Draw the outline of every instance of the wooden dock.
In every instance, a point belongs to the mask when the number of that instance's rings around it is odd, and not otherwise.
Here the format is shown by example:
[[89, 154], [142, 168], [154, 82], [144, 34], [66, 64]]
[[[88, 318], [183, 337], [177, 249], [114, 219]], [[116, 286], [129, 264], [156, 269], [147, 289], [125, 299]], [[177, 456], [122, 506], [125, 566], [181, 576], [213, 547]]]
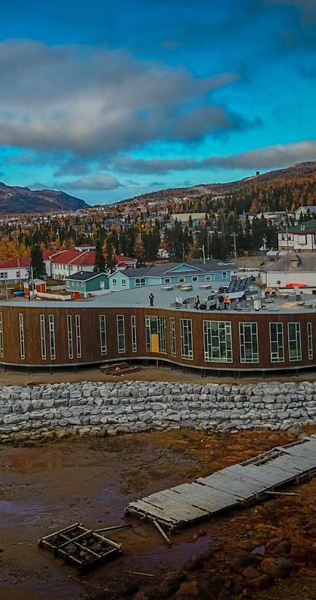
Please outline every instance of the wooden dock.
[[156, 521], [172, 530], [191, 525], [231, 508], [235, 508], [271, 497], [268, 492], [279, 490], [283, 486], [297, 483], [312, 476], [316, 471], [316, 435], [312, 435], [299, 441], [281, 447], [277, 447], [245, 462], [231, 466], [216, 472], [204, 478], [200, 478], [192, 483], [187, 483], [155, 493], [140, 500], [129, 503], [125, 513], [136, 515], [141, 518]]

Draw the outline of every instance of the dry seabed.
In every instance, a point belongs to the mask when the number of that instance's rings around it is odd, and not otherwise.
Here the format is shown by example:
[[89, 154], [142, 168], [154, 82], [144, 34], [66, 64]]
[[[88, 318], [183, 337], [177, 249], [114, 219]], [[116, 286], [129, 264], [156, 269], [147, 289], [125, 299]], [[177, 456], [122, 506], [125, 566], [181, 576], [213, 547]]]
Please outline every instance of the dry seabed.
[[2, 442], [16, 440], [61, 437], [72, 434], [105, 436], [123, 433], [134, 433], [185, 428], [222, 431], [256, 429], [286, 430], [298, 426], [313, 425], [316, 421], [316, 382], [288, 383], [279, 382], [243, 385], [212, 384], [200, 385], [180, 383], [130, 381], [117, 383], [88, 382], [19, 386], [0, 386], [0, 438]]

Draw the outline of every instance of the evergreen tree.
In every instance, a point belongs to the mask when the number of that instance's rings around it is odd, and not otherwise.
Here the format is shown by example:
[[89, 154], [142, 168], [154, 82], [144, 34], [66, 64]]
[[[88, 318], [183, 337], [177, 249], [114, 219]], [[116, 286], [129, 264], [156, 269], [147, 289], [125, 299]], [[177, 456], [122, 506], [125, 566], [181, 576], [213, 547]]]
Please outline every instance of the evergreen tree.
[[31, 247], [31, 266], [33, 270], [33, 277], [36, 278], [41, 278], [46, 275], [45, 265], [43, 261], [43, 254], [41, 249], [39, 245], [37, 244], [36, 244]]
[[105, 272], [105, 260], [103, 250], [103, 240], [100, 236], [96, 242], [95, 257], [94, 269], [97, 273], [101, 273]]
[[113, 248], [112, 244], [108, 238], [107, 243], [107, 251], [106, 258], [105, 262], [107, 270], [111, 273], [115, 271], [116, 266], [116, 262], [115, 257], [113, 252]]

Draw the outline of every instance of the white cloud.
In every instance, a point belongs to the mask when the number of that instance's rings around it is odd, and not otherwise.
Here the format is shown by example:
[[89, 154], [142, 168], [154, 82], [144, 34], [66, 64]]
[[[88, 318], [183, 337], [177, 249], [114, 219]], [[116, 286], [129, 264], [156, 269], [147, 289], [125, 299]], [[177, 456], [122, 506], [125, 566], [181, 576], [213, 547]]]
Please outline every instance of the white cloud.
[[96, 173], [74, 180], [70, 181], [66, 181], [58, 184], [58, 187], [71, 190], [95, 190], [93, 191], [111, 190], [120, 187], [122, 184], [113, 176], [101, 173]]
[[138, 159], [126, 157], [117, 157], [113, 162], [113, 167], [120, 172], [126, 172], [142, 174], [167, 174], [173, 171], [198, 170], [206, 170], [214, 168], [230, 169], [252, 169], [250, 170], [284, 167], [300, 162], [316, 160], [316, 141], [303, 141], [298, 143], [280, 144], [261, 149], [255, 149], [232, 155], [224, 156], [214, 156], [204, 159], [187, 158], [179, 159]]
[[153, 140], [183, 139], [190, 140], [211, 132], [239, 128], [242, 119], [220, 106], [213, 106], [210, 102], [210, 93], [235, 81], [239, 78], [235, 73], [223, 73], [212, 77], [194, 78], [186, 68], [177, 67], [171, 68], [160, 62], [137, 60], [124, 50], [92, 49], [86, 46], [48, 46], [43, 43], [27, 40], [8, 40], [0, 43], [0, 137], [2, 145], [49, 152], [67, 152], [89, 156], [126, 150]]

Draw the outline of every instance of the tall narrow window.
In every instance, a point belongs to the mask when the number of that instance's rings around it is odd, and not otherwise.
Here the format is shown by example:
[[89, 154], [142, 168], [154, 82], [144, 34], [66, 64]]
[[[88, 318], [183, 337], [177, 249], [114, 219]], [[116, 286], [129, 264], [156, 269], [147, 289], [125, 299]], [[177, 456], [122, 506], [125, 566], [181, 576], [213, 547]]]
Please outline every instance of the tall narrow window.
[[40, 318], [40, 338], [41, 350], [41, 354], [42, 360], [46, 360], [46, 339], [45, 320], [45, 315], [41, 313]]
[[72, 317], [71, 315], [67, 315], [67, 329], [68, 349], [68, 357], [71, 359], [73, 359], [73, 334]]
[[124, 316], [118, 314], [117, 319], [117, 337], [118, 349], [118, 353], [125, 353], [125, 325]]
[[171, 345], [171, 352], [172, 356], [176, 356], [176, 337], [175, 320], [174, 318], [170, 318], [170, 327]]
[[136, 323], [136, 319], [135, 315], [132, 315], [131, 318], [131, 328], [132, 346], [132, 352], [137, 352], [137, 338]]
[[3, 320], [2, 313], [0, 313], [0, 356], [3, 357], [4, 353], [4, 343], [3, 326]]
[[180, 319], [181, 335], [181, 349], [182, 357], [186, 359], [193, 359], [193, 346], [192, 323], [192, 319]]
[[100, 337], [100, 347], [101, 355], [106, 355], [107, 353], [107, 342], [106, 321], [106, 316], [104, 315], [100, 315], [99, 317]]
[[240, 353], [241, 363], [258, 363], [259, 361], [258, 336], [257, 323], [253, 322], [243, 322], [239, 324], [240, 346]]
[[289, 361], [300, 361], [302, 357], [301, 350], [301, 342], [300, 323], [296, 322], [288, 323], [288, 335], [289, 357]]
[[145, 320], [146, 328], [146, 344], [148, 352], [166, 353], [166, 321], [165, 317], [146, 316]]
[[284, 362], [284, 346], [283, 323], [270, 323], [270, 348], [271, 362]]
[[313, 323], [309, 322], [307, 324], [307, 330], [308, 348], [308, 356], [309, 360], [312, 360], [313, 358], [313, 345], [312, 328], [312, 324]]
[[81, 324], [80, 317], [79, 315], [75, 315], [75, 320], [76, 340], [76, 344], [77, 358], [81, 358], [82, 353], [81, 334]]
[[55, 332], [55, 319], [54, 315], [49, 315], [49, 330], [50, 350], [50, 356], [51, 360], [55, 360], [56, 358], [56, 353]]
[[21, 312], [19, 315], [19, 329], [20, 349], [20, 356], [22, 360], [25, 359], [25, 346], [24, 327], [24, 316]]
[[211, 362], [232, 362], [232, 346], [231, 321], [203, 321], [204, 343], [204, 356], [206, 361]]

